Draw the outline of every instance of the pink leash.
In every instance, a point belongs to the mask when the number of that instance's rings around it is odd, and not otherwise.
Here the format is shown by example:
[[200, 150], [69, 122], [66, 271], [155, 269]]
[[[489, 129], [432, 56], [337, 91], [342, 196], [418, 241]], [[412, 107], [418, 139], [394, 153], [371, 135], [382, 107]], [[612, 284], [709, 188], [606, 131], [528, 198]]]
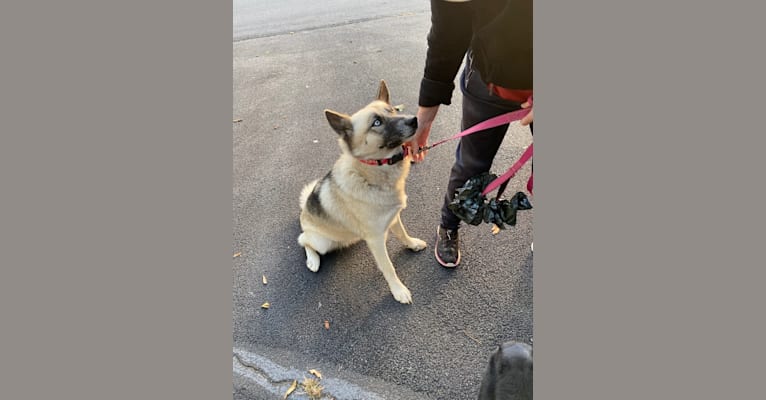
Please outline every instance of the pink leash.
[[[509, 169], [506, 173], [492, 181], [483, 191], [481, 194], [485, 196], [503, 183], [511, 179], [526, 162], [532, 157], [533, 151], [533, 144], [530, 144], [522, 155]], [[531, 174], [527, 184], [527, 188], [530, 193], [532, 193], [532, 176]]]
[[[503, 125], [523, 118], [533, 109], [531, 108], [522, 109], [497, 116], [486, 120], [453, 136], [436, 142], [431, 145], [420, 148], [417, 153], [430, 149], [448, 141], [472, 134], [476, 132]], [[514, 176], [518, 170], [533, 156], [533, 146], [531, 143], [519, 159], [512, 165], [506, 173], [492, 181], [484, 190], [482, 196], [487, 194]], [[531, 174], [527, 184], [527, 190], [532, 194], [533, 180]]]

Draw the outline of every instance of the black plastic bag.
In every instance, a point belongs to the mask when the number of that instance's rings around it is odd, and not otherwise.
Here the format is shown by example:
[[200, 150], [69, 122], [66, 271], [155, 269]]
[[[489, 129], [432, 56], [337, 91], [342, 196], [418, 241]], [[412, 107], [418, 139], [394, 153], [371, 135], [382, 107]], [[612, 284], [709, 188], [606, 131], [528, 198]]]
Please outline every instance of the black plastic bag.
[[[464, 185], [456, 190], [453, 200], [447, 207], [463, 221], [472, 225], [478, 225], [483, 222], [495, 224], [501, 229], [505, 229], [505, 223], [513, 227], [516, 223], [516, 212], [533, 208], [527, 196], [522, 192], [517, 192], [510, 200], [493, 198], [488, 201], [482, 192], [497, 176], [488, 172], [486, 172], [468, 180]], [[499, 191], [500, 195], [506, 185], [502, 185]]]

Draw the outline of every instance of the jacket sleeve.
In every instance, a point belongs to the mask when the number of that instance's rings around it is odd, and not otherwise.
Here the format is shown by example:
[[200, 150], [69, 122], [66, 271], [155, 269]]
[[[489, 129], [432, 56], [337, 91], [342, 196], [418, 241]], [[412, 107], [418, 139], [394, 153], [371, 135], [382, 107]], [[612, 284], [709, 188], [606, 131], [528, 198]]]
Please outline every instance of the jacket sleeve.
[[451, 2], [443, 0], [431, 0], [431, 27], [427, 39], [428, 47], [426, 58], [424, 73], [421, 83], [419, 95], [419, 105], [427, 107], [443, 104], [447, 105], [451, 104], [451, 99], [454, 88], [454, 80], [472, 39], [472, 8], [470, 2]]

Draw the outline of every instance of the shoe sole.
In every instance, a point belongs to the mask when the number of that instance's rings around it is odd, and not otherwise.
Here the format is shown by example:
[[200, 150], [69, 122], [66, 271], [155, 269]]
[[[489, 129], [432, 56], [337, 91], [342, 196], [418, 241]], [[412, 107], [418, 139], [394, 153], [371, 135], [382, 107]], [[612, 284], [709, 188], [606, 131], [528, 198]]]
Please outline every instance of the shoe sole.
[[436, 244], [434, 247], [434, 254], [437, 261], [440, 265], [446, 268], [454, 268], [459, 265], [461, 257], [461, 253], [459, 249], [458, 250], [457, 259], [455, 263], [449, 263], [444, 261], [440, 258], [438, 254], [439, 234], [439, 227], [437, 227], [437, 233]]

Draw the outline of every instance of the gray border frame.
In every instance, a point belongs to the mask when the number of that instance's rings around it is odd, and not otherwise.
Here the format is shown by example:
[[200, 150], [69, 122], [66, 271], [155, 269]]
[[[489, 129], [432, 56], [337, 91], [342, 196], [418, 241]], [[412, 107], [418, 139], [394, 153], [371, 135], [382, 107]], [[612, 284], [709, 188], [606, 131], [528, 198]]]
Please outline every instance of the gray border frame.
[[232, 5], [226, 2], [118, 2], [78, 1], [49, 4], [17, 2], [0, 6], [0, 40], [3, 51], [0, 157], [2, 196], [0, 255], [0, 314], [2, 318], [0, 398], [157, 399], [219, 399], [231, 396], [231, 197], [232, 145], [231, 141]]
[[764, 391], [757, 375], [764, 355], [762, 306], [763, 256], [756, 256], [762, 241], [763, 212], [762, 169], [751, 162], [762, 158], [763, 60], [763, 24], [757, 21], [764, 13], [743, 3], [677, 2], [539, 1], [535, 2], [535, 104], [537, 109], [535, 159], [535, 395], [542, 399], [573, 398], [608, 399], [690, 399], [755, 398]]
[[[0, 311], [3, 327], [0, 398], [223, 398], [231, 394], [231, 135], [231, 4], [146, 3], [102, 3], [77, 1], [45, 6], [17, 2], [0, 10], [0, 41], [3, 49], [0, 168], [3, 195], [0, 234]], [[658, 2], [537, 2], [535, 6], [536, 107], [535, 391], [539, 398], [645, 399], [650, 398], [751, 398], [761, 390], [763, 277], [761, 168], [763, 91], [762, 10], [744, 9], [742, 3]]]

